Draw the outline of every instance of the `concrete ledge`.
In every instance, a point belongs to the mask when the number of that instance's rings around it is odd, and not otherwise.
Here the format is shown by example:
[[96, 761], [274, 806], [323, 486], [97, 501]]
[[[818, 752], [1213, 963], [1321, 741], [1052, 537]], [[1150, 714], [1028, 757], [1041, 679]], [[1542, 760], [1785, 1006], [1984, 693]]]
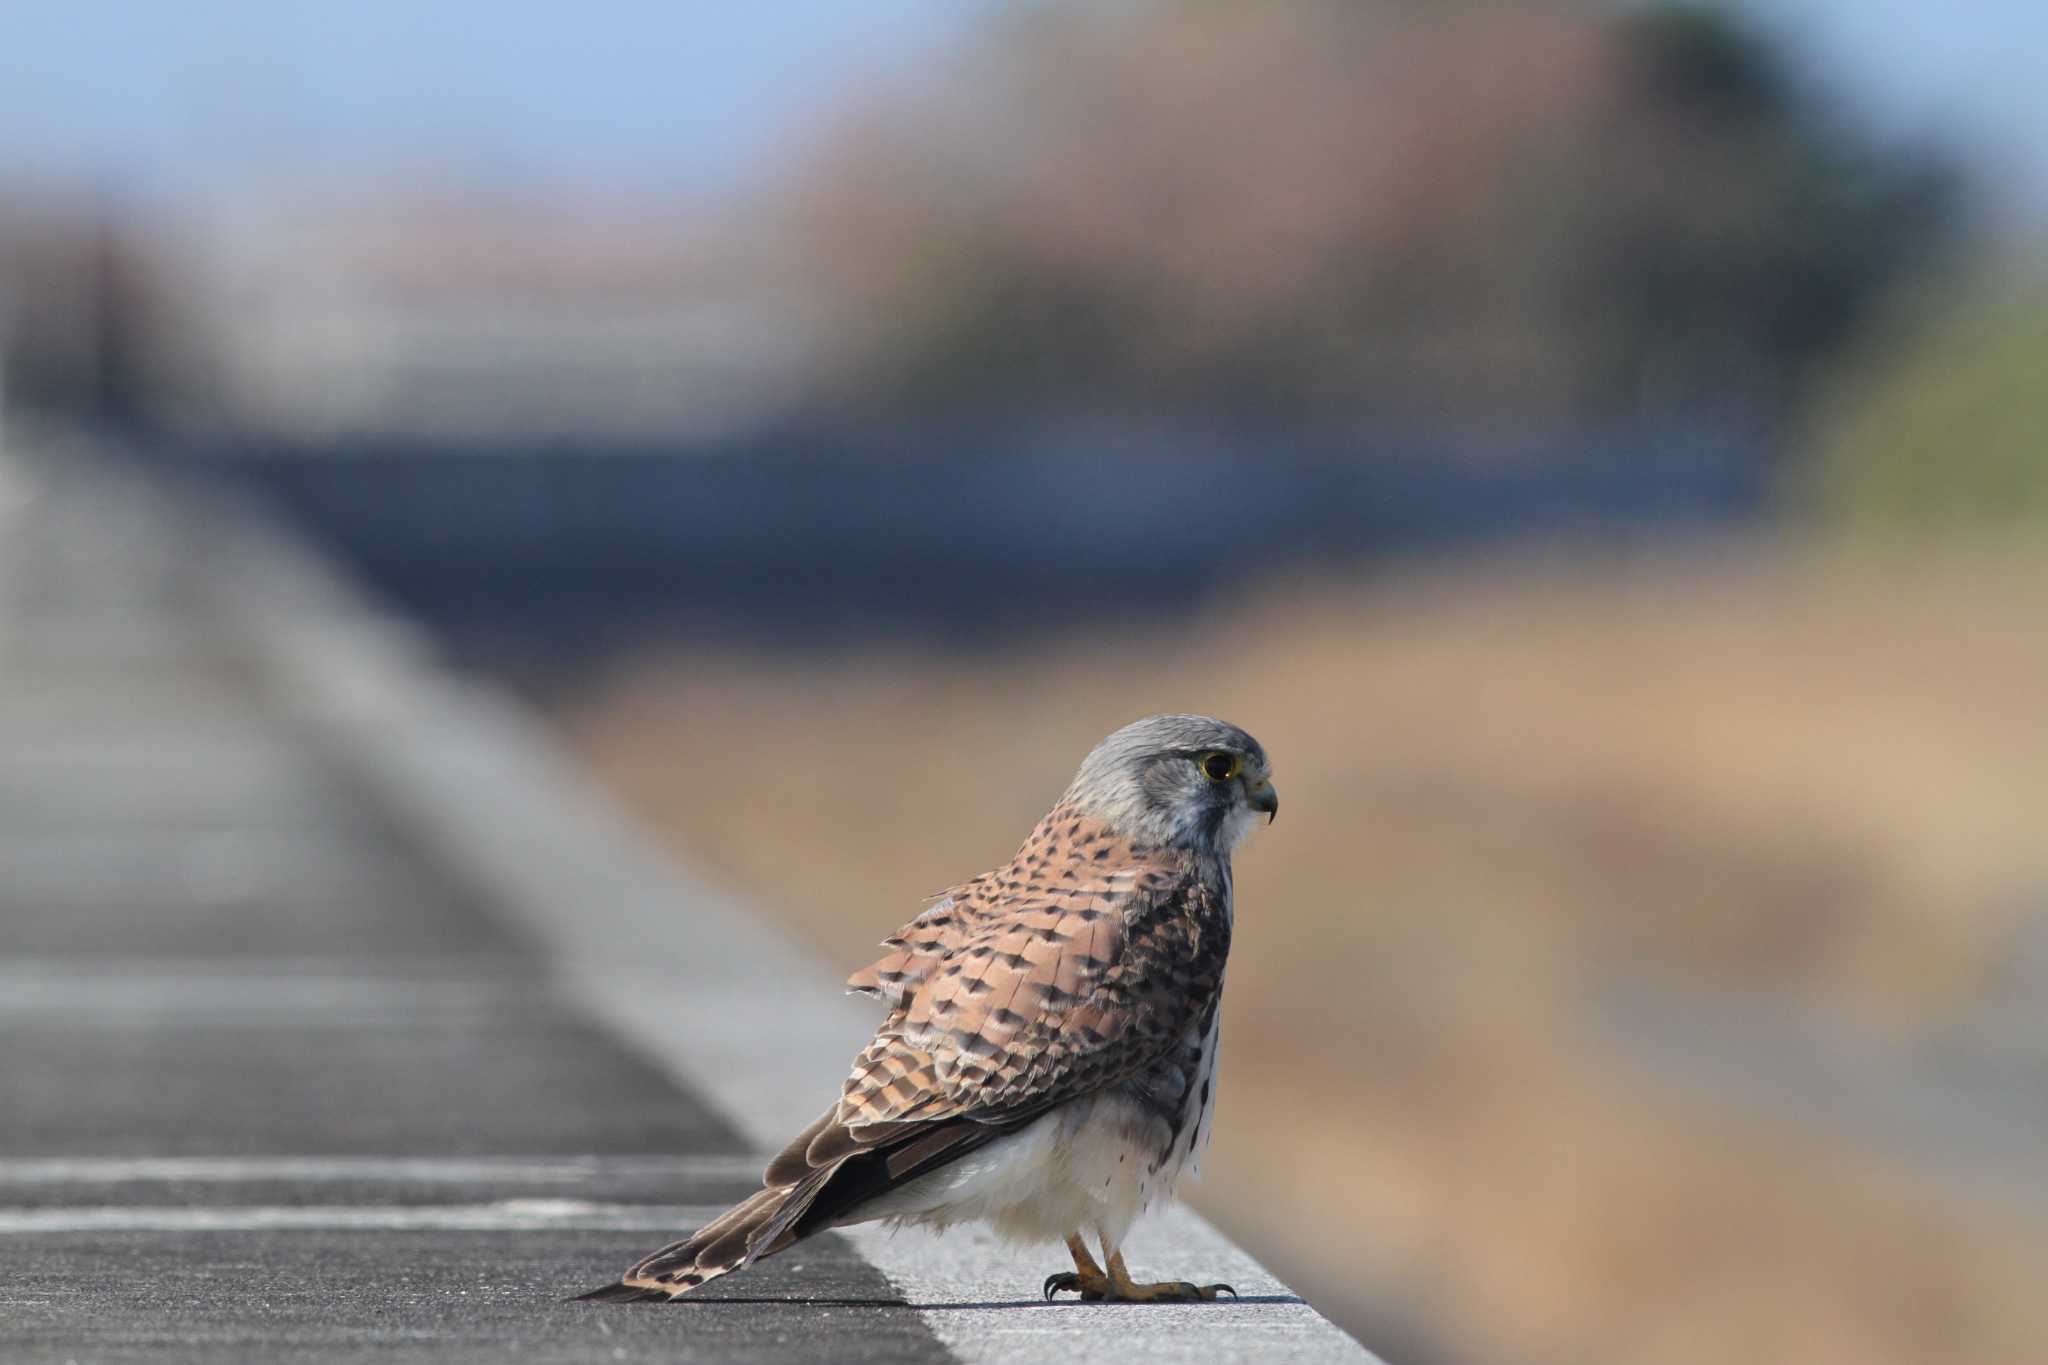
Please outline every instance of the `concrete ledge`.
[[[777, 1147], [828, 1103], [876, 1019], [872, 1007], [840, 993], [839, 974], [721, 891], [656, 849], [509, 697], [450, 673], [423, 634], [373, 607], [326, 562], [273, 522], [215, 490], [183, 490], [211, 550], [202, 578], [222, 628], [316, 740], [451, 871], [531, 939], [556, 966], [559, 989], [628, 1044], [724, 1112], [763, 1151]], [[1138, 1271], [1226, 1280], [1245, 1294], [1236, 1304], [1128, 1309], [1038, 1303], [1034, 1286], [1060, 1254], [1003, 1247], [987, 1234], [960, 1230], [942, 1239], [863, 1228], [845, 1233], [918, 1309], [932, 1331], [960, 1361], [1374, 1361], [1372, 1356], [1193, 1212], [1181, 1207], [1140, 1224], [1130, 1253]]]

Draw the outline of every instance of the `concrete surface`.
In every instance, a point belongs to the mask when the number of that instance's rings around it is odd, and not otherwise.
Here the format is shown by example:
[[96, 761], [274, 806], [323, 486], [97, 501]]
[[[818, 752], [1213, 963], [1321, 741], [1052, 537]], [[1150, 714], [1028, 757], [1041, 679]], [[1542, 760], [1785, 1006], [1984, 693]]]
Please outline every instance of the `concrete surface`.
[[872, 1017], [837, 993], [835, 977], [725, 897], [660, 859], [507, 702], [440, 669], [425, 641], [371, 609], [274, 529], [158, 489], [52, 440], [9, 475], [26, 493], [0, 531], [0, 1257], [0, 1361], [281, 1360], [1370, 1360], [1368, 1355], [1194, 1215], [1178, 1211], [1134, 1239], [1137, 1269], [1235, 1282], [1247, 1301], [1190, 1307], [1044, 1306], [1034, 1290], [1059, 1253], [998, 1248], [982, 1236], [831, 1234], [671, 1306], [563, 1303], [752, 1187], [764, 1152], [824, 1105]]

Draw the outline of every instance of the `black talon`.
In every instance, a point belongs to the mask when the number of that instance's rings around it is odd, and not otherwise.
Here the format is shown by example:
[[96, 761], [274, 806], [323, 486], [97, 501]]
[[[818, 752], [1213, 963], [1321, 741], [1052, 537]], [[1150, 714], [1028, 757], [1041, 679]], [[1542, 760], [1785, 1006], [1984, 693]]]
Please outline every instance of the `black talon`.
[[1059, 1272], [1048, 1276], [1044, 1281], [1043, 1292], [1045, 1300], [1049, 1302], [1053, 1301], [1057, 1292], [1067, 1289], [1076, 1289], [1078, 1278], [1073, 1272]]
[[1226, 1284], [1218, 1284], [1211, 1287], [1218, 1293], [1229, 1292], [1234, 1299], [1240, 1296], [1233, 1286]]

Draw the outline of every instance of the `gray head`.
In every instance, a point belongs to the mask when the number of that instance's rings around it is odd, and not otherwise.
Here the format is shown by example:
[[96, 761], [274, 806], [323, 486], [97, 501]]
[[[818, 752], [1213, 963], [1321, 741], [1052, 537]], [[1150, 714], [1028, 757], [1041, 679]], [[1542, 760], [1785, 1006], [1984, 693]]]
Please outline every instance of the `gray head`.
[[1271, 767], [1259, 742], [1236, 726], [1201, 715], [1168, 714], [1149, 717], [1121, 728], [1102, 741], [1086, 756], [1063, 800], [1140, 843], [1181, 847], [1227, 856], [1249, 832], [1258, 813], [1273, 818], [1279, 802], [1270, 780]]

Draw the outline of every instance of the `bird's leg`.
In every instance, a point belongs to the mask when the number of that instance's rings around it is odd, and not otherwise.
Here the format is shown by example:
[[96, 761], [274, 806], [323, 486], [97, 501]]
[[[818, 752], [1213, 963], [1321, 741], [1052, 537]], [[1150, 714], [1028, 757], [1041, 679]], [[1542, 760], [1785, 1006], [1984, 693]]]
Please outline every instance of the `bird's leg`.
[[1076, 1271], [1055, 1273], [1044, 1281], [1044, 1297], [1051, 1301], [1058, 1292], [1076, 1291], [1084, 1301], [1099, 1301], [1110, 1297], [1111, 1281], [1094, 1259], [1078, 1231], [1066, 1237], [1066, 1244], [1075, 1263]]
[[1168, 1281], [1152, 1283], [1137, 1283], [1132, 1280], [1119, 1250], [1109, 1256], [1108, 1270], [1111, 1292], [1108, 1297], [1121, 1301], [1144, 1302], [1190, 1302], [1215, 1300], [1224, 1292], [1236, 1297], [1236, 1289], [1226, 1284], [1199, 1285], [1184, 1281]]
[[1226, 1292], [1235, 1298], [1236, 1290], [1227, 1284], [1199, 1285], [1183, 1281], [1140, 1283], [1133, 1281], [1119, 1251], [1109, 1254], [1107, 1272], [1097, 1265], [1079, 1235], [1075, 1233], [1066, 1240], [1077, 1267], [1076, 1271], [1059, 1273], [1047, 1278], [1044, 1292], [1048, 1301], [1061, 1291], [1076, 1291], [1084, 1301], [1167, 1302], [1213, 1301]]

